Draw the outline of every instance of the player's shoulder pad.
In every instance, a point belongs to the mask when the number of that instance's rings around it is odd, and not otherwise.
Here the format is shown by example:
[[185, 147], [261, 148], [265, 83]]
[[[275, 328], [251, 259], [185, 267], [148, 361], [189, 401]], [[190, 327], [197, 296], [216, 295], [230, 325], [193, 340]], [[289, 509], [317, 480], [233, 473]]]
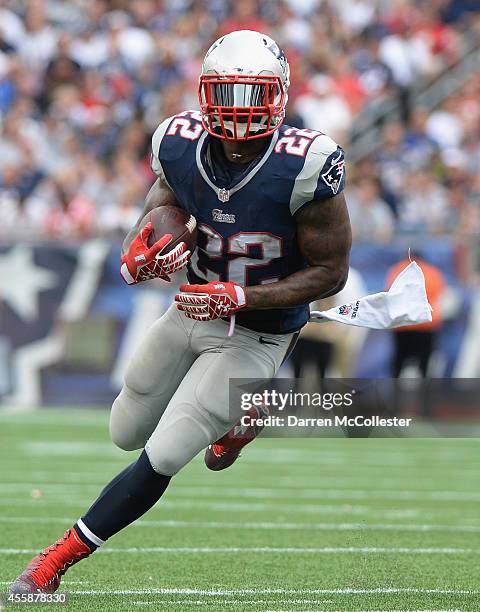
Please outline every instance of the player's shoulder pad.
[[290, 209], [293, 216], [302, 206], [311, 201], [328, 199], [343, 191], [345, 184], [345, 162], [343, 149], [331, 138], [324, 134], [319, 134], [312, 142], [307, 152], [303, 166], [296, 178], [290, 200]]
[[162, 122], [155, 131], [152, 137], [151, 163], [152, 171], [163, 180], [165, 180], [165, 174], [163, 166], [164, 162], [170, 162], [182, 159], [188, 149], [193, 143], [199, 139], [204, 130], [199, 111], [191, 110], [193, 111], [185, 111], [176, 115], [169, 117]]

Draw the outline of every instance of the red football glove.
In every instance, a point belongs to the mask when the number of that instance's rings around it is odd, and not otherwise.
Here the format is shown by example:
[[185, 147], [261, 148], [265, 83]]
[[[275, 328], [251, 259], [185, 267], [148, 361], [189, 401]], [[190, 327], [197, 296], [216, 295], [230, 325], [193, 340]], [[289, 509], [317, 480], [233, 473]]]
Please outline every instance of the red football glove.
[[127, 252], [122, 257], [121, 275], [127, 284], [134, 284], [158, 277], [170, 283], [169, 275], [181, 269], [186, 266], [191, 253], [187, 248], [184, 242], [179, 243], [174, 249], [162, 255], [160, 254], [172, 240], [172, 234], [167, 234], [148, 248], [148, 239], [153, 230], [152, 222], [146, 224], [130, 245]]
[[185, 284], [180, 286], [180, 293], [175, 296], [175, 301], [179, 310], [183, 311], [186, 317], [197, 320], [203, 321], [212, 320], [233, 315], [239, 310], [247, 306], [246, 299], [246, 293], [244, 287], [232, 282], [224, 282], [218, 281], [200, 285], [193, 285]]

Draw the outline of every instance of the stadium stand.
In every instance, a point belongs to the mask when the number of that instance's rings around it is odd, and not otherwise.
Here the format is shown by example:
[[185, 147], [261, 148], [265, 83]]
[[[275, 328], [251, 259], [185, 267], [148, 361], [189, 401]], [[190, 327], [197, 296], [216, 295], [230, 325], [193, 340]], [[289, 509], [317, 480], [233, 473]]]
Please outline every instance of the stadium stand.
[[[320, 128], [338, 138], [357, 163], [349, 170], [352, 208], [364, 206], [377, 221], [366, 240], [386, 240], [393, 229], [397, 232], [454, 233], [466, 237], [478, 234], [479, 226], [480, 94], [480, 77], [472, 72], [475, 62], [438, 91], [438, 82], [470, 60], [479, 43], [480, 23], [478, 2], [437, 0], [433, 2], [348, 0], [339, 4], [325, 0], [242, 2], [151, 0], [130, 2], [36, 0], [29, 2], [2, 0], [0, 11], [0, 191], [1, 235], [20, 233], [48, 236], [84, 237], [99, 234], [121, 235], [132, 223], [151, 177], [148, 165], [148, 143], [152, 132], [161, 119], [185, 107], [196, 107], [196, 76], [203, 51], [217, 35], [238, 28], [258, 28], [269, 32], [284, 46], [291, 61], [293, 75], [289, 107], [290, 122]], [[366, 133], [375, 136], [375, 147], [357, 144]], [[424, 96], [431, 83], [437, 83], [436, 95]], [[422, 207], [417, 200], [420, 193], [429, 193]], [[380, 177], [377, 187], [363, 177]]]
[[[239, 28], [264, 30], [283, 46], [292, 66], [287, 122], [329, 132], [346, 148], [348, 164], [348, 199], [355, 240], [351, 264], [369, 292], [383, 290], [389, 267], [407, 255], [407, 249], [420, 247], [425, 260], [441, 269], [454, 296], [446, 310], [439, 341], [443, 360], [436, 370], [439, 375], [478, 375], [480, 356], [470, 340], [479, 306], [480, 252], [480, 76], [477, 69], [480, 50], [480, 2], [476, 0], [343, 0], [245, 0], [238, 2], [215, 0], [70, 0], [0, 0], [0, 262], [18, 261], [26, 280], [36, 270], [36, 287], [43, 292], [39, 307], [1, 298], [0, 351], [7, 365], [0, 373], [0, 395], [12, 392], [12, 369], [21, 348], [50, 337], [50, 364], [66, 358], [54, 350], [54, 322], [104, 316], [114, 320], [119, 335], [135, 322], [135, 299], [118, 284], [118, 243], [137, 218], [153, 176], [149, 166], [149, 146], [152, 133], [161, 120], [185, 108], [197, 108], [197, 77], [204, 51], [217, 36]], [[92, 257], [106, 262], [104, 277], [91, 279], [91, 303], [70, 313], [68, 303], [57, 312], [68, 290], [68, 276]], [[388, 375], [391, 351], [386, 335], [371, 333], [349, 371], [362, 376]], [[122, 347], [128, 336], [110, 343], [97, 395], [93, 383], [88, 394], [79, 374], [78, 391], [86, 403], [111, 397], [120, 377]], [[43, 398], [55, 403], [73, 382], [64, 373], [47, 372], [51, 385], [44, 383]], [[41, 402], [42, 392], [32, 384], [22, 397], [28, 402]], [[39, 274], [36, 264], [55, 270], [57, 282]], [[18, 242], [31, 244], [34, 252], [27, 256], [13, 248]], [[25, 325], [21, 334], [14, 332], [20, 307]]]

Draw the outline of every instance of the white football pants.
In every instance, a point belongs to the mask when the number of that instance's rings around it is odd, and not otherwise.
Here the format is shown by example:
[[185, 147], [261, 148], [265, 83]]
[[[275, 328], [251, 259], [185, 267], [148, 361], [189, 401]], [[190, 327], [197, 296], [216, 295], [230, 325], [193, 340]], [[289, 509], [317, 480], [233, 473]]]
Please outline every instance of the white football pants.
[[199, 322], [187, 318], [173, 305], [152, 327], [132, 358], [127, 370], [123, 388], [112, 407], [110, 423], [111, 438], [116, 445], [125, 450], [145, 448], [154, 469], [164, 475], [173, 475], [191, 460], [196, 454], [226, 433], [241, 416], [242, 410], [229, 407], [229, 378], [272, 378], [278, 370], [291, 344], [293, 334], [281, 335], [259, 333], [237, 326], [232, 337], [228, 337], [228, 323], [222, 320]]

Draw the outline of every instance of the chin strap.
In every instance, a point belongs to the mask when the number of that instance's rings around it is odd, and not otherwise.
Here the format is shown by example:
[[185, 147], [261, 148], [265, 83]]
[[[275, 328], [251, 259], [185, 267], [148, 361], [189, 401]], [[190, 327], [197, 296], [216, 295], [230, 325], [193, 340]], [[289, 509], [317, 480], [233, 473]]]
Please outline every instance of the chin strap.
[[236, 315], [234, 314], [230, 316], [229, 327], [228, 333], [228, 337], [232, 337], [234, 333], [235, 325], [235, 323]]

